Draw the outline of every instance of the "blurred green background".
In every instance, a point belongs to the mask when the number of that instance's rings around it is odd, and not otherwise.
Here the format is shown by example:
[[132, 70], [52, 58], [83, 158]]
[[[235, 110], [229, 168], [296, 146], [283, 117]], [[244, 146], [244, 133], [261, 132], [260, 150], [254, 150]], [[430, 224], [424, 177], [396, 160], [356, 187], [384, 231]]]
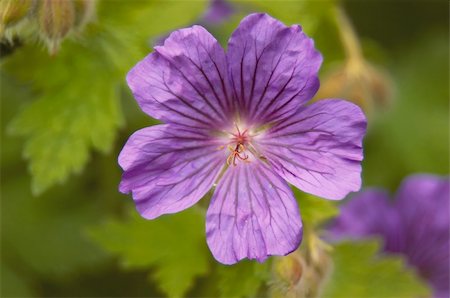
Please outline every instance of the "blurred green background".
[[[322, 288], [331, 297], [387, 297], [411, 297], [430, 295], [426, 283], [418, 278], [415, 272], [406, 268], [401, 257], [382, 257], [376, 265], [374, 259], [379, 242], [349, 243], [336, 247], [330, 252], [318, 238], [322, 225], [339, 211], [334, 203], [296, 192], [305, 225], [305, 236], [298, 254], [283, 258], [272, 258], [264, 264], [246, 261], [231, 267], [220, 265], [212, 257], [205, 243], [203, 206], [197, 206], [178, 214], [165, 216], [153, 221], [145, 221], [135, 212], [131, 197], [117, 192], [121, 171], [117, 163], [117, 156], [128, 137], [136, 130], [157, 123], [141, 111], [127, 88], [124, 78], [129, 69], [151, 51], [154, 44], [173, 30], [197, 23], [205, 26], [224, 45], [242, 17], [253, 11], [266, 12], [288, 24], [299, 23], [308, 35], [312, 36], [324, 57], [319, 95], [348, 98], [361, 105], [368, 115], [369, 125], [364, 147], [363, 186], [379, 186], [394, 191], [406, 175], [419, 172], [447, 175], [449, 162], [449, 62], [448, 1], [231, 1], [233, 13], [222, 21], [204, 20], [209, 1], [129, 1], [99, 0], [88, 16], [86, 6], [76, 12], [86, 15], [85, 23], [56, 39], [40, 28], [39, 17], [46, 13], [38, 9], [3, 32], [0, 75], [1, 115], [1, 297], [141, 297], [170, 296], [209, 297], [288, 296], [293, 284], [299, 282], [296, 257], [304, 261], [302, 281], [311, 298]], [[362, 72], [353, 76], [348, 74], [347, 64], [356, 45]], [[326, 279], [323, 267], [331, 261], [335, 270]], [[333, 284], [333, 273], [346, 285], [345, 290]], [[360, 268], [364, 274], [355, 274], [343, 268]], [[371, 287], [378, 282], [388, 286]]]

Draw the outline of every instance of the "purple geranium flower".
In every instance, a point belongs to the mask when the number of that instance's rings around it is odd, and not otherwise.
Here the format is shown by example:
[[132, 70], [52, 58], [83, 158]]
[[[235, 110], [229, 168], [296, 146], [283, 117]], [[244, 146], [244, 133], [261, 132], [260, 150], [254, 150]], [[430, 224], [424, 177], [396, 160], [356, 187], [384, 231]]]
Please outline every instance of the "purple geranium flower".
[[298, 207], [288, 182], [307, 192], [330, 199], [341, 199], [350, 192], [359, 190], [362, 154], [362, 139], [365, 132], [366, 120], [360, 108], [351, 103], [336, 99], [323, 100], [307, 106], [306, 102], [312, 98], [320, 86], [317, 75], [322, 59], [311, 39], [307, 37], [297, 25], [289, 27], [265, 14], [253, 14], [244, 18], [229, 40], [227, 53], [203, 27], [195, 26], [173, 32], [164, 43], [131, 70], [126, 79], [142, 110], [151, 116], [166, 123], [142, 129], [132, 135], [119, 156], [119, 162], [124, 171], [119, 190], [124, 193], [132, 192], [138, 210], [143, 217], [152, 219], [164, 214], [178, 212], [191, 206], [201, 199], [213, 186], [217, 186], [207, 211], [206, 228], [208, 246], [215, 258], [224, 264], [232, 264], [244, 258], [264, 260], [270, 255], [284, 255], [298, 248], [302, 237], [302, 226]]
[[390, 202], [389, 197], [384, 191], [372, 189], [358, 194], [350, 201], [342, 207], [341, 214], [336, 220], [330, 229], [332, 237], [340, 239], [347, 237], [358, 238], [370, 236], [381, 236], [384, 240], [384, 250], [388, 252], [405, 254], [411, 265], [417, 268], [420, 275], [425, 279], [429, 281], [433, 288], [435, 297], [449, 297], [449, 223], [449, 179], [431, 175], [416, 175], [408, 178], [404, 181], [396, 195], [395, 201]]

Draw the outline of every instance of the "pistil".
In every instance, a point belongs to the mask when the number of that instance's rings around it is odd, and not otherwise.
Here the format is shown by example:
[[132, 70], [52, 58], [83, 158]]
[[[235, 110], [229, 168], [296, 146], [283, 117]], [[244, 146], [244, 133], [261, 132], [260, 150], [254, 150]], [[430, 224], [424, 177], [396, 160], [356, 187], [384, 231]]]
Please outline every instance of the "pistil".
[[[249, 162], [248, 160], [249, 156], [243, 151], [246, 151], [246, 144], [249, 140], [249, 136], [247, 134], [249, 129], [245, 129], [245, 130], [241, 132], [237, 124], [235, 122], [237, 133], [230, 133], [233, 137], [231, 142], [228, 146], [228, 148], [231, 152], [227, 159], [227, 163], [230, 167], [230, 165], [236, 166], [237, 165], [236, 161], [239, 160]], [[232, 144], [236, 144], [235, 146], [231, 145]]]

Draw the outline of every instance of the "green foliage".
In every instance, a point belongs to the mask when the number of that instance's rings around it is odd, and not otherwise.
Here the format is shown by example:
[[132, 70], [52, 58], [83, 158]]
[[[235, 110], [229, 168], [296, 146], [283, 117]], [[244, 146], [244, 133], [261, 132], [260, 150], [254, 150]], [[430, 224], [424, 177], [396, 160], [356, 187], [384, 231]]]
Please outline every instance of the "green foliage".
[[448, 65], [448, 36], [439, 36], [424, 39], [417, 48], [407, 54], [403, 54], [397, 63], [394, 74], [394, 78], [397, 84], [396, 96], [390, 110], [382, 115], [370, 126], [365, 142], [364, 180], [366, 185], [371, 185], [390, 187], [393, 191], [406, 175], [417, 172], [424, 172], [444, 174], [448, 174], [449, 154], [449, 110], [448, 69], [443, 65]]
[[2, 281], [1, 279], [0, 297], [32, 297], [32, 291], [28, 283], [20, 276], [9, 267], [5, 265], [4, 261], [3, 259], [0, 268]]
[[[196, 207], [175, 215], [167, 215], [152, 221], [142, 220], [134, 210], [124, 218], [117, 217], [132, 204], [131, 198], [116, 192], [121, 172], [117, 164], [117, 155], [126, 138], [134, 131], [153, 122], [137, 106], [124, 83], [126, 72], [152, 50], [150, 44], [171, 31], [195, 23], [203, 12], [206, 0], [184, 1], [144, 0], [98, 0], [97, 17], [84, 31], [64, 41], [58, 55], [49, 57], [45, 48], [25, 39], [13, 54], [1, 58], [0, 83], [2, 136], [1, 161], [1, 297], [80, 297], [143, 296], [236, 297], [264, 297], [271, 294], [267, 288], [281, 284], [271, 276], [277, 268], [272, 263], [296, 256], [270, 258], [263, 265], [253, 261], [244, 261], [228, 267], [215, 261], [205, 245], [204, 216]], [[369, 6], [347, 1], [343, 5], [359, 7], [357, 14], [350, 15], [358, 33], [377, 40], [367, 40], [382, 51], [396, 85], [396, 96], [390, 108], [376, 117], [369, 125], [369, 133], [365, 141], [364, 184], [372, 186], [386, 186], [394, 190], [405, 175], [415, 172], [448, 173], [449, 126], [448, 119], [448, 20], [441, 20], [429, 4], [394, 4], [388, 15], [374, 15], [373, 11], [382, 11], [392, 6], [373, 1]], [[379, 255], [376, 242], [338, 244], [332, 253], [335, 268], [327, 280], [323, 297], [427, 297], [430, 293], [398, 256]], [[211, 26], [207, 29], [224, 45], [243, 17], [251, 12], [266, 12], [288, 24], [300, 23], [324, 56], [324, 69], [343, 57], [336, 25], [330, 13], [336, 1], [236, 0], [237, 14], [224, 24]], [[302, 283], [313, 289], [323, 276], [313, 274], [312, 279], [304, 278], [306, 272], [317, 273], [315, 266], [327, 273], [328, 267], [311, 261], [323, 259], [317, 241], [318, 228], [337, 213], [336, 203], [295, 190], [305, 229], [303, 242], [298, 252], [311, 267], [294, 268], [292, 281], [303, 274]], [[27, 164], [32, 174], [34, 192], [39, 193], [59, 182], [67, 181], [64, 186], [56, 186], [34, 199], [28, 187], [31, 182], [26, 173]], [[414, 26], [429, 36], [420, 40], [401, 15], [414, 15]], [[429, 28], [444, 25], [444, 34], [431, 36]], [[379, 19], [386, 20], [391, 30], [379, 30]], [[82, 171], [86, 164], [90, 168], [81, 175], [70, 177], [71, 173]], [[26, 165], [19, 156], [24, 146], [24, 155], [29, 161]], [[5, 136], [6, 128], [14, 135], [22, 138]], [[123, 131], [115, 143], [117, 131], [122, 127]], [[89, 160], [93, 150], [106, 154], [96, 154]], [[329, 251], [322, 247], [327, 258]]]
[[[90, 190], [80, 191], [85, 184], [81, 183], [80, 177], [71, 180], [64, 188], [58, 187], [47, 193], [38, 199], [33, 198], [28, 187], [30, 180], [26, 173], [20, 154], [21, 143], [19, 139], [5, 135], [5, 129], [0, 132], [2, 144], [9, 144], [1, 149], [2, 173], [1, 202], [2, 250], [2, 259], [6, 261], [12, 274], [2, 273], [2, 279], [12, 277], [11, 285], [4, 290], [11, 289], [11, 293], [17, 293], [19, 287], [11, 287], [22, 280], [28, 280], [37, 275], [52, 279], [62, 279], [77, 271], [87, 269], [100, 263], [105, 260], [105, 255], [79, 232], [87, 223], [91, 224], [98, 220], [99, 200], [92, 197]], [[17, 113], [18, 107], [17, 103], [28, 99], [31, 95], [30, 91], [13, 78], [7, 75], [2, 71], [0, 75], [3, 83], [1, 95], [8, 100], [2, 101], [1, 118], [1, 126], [4, 127]], [[30, 295], [20, 294], [22, 297]], [[87, 175], [83, 178], [92, 178]], [[108, 209], [103, 206], [102, 210]], [[108, 192], [103, 190], [102, 194]]]
[[76, 197], [70, 197], [64, 196], [65, 191], [73, 191], [80, 185], [72, 184], [64, 189], [58, 189], [38, 199], [34, 198], [27, 187], [22, 187], [30, 180], [26, 176], [16, 179], [8, 179], [6, 184], [2, 186], [2, 226], [7, 228], [2, 230], [2, 248], [5, 258], [16, 261], [20, 264], [27, 264], [25, 270], [53, 278], [57, 278], [63, 275], [71, 274], [80, 269], [86, 269], [103, 261], [105, 256], [100, 249], [94, 246], [80, 231], [86, 224], [94, 222], [98, 216], [98, 205], [92, 200], [81, 201]]
[[253, 297], [258, 296], [258, 291], [261, 287], [269, 278], [269, 262], [262, 263], [258, 263], [255, 261], [250, 261], [246, 260], [231, 266], [220, 266], [218, 269], [219, 280], [218, 285], [221, 297]]
[[150, 277], [156, 281], [161, 290], [171, 297], [180, 297], [192, 286], [196, 277], [206, 274], [209, 269], [209, 252], [206, 246], [204, 230], [204, 218], [203, 213], [194, 208], [179, 213], [168, 216], [164, 216], [156, 220], [148, 221], [140, 217], [135, 210], [130, 211], [131, 215], [124, 221], [112, 219], [97, 227], [93, 228], [89, 231], [91, 238], [107, 251], [118, 256], [123, 267], [130, 269], [155, 267], [154, 272]]
[[19, 153], [23, 147], [20, 139], [7, 136], [5, 129], [7, 125], [15, 116], [19, 110], [18, 106], [21, 101], [27, 101], [32, 97], [31, 90], [25, 87], [11, 76], [6, 75], [4, 71], [0, 68], [0, 99], [1, 105], [0, 114], [1, 112], [0, 120], [2, 129], [0, 131], [0, 135], [2, 140], [2, 144], [7, 144], [7, 146], [2, 146], [1, 151], [1, 159], [2, 170], [7, 167], [15, 164], [21, 157]]
[[[38, 194], [54, 184], [65, 181], [72, 172], [80, 172], [88, 161], [90, 148], [106, 153], [111, 149], [117, 130], [123, 121], [119, 105], [119, 88], [123, 83], [126, 72], [150, 51], [146, 45], [150, 37], [191, 22], [201, 13], [204, 6], [204, 1], [191, 2], [143, 1], [104, 1], [100, 3], [98, 21], [89, 27], [83, 36], [76, 41], [65, 41], [61, 50], [55, 57], [51, 57], [37, 46], [31, 45], [19, 50], [6, 61], [6, 71], [32, 84], [35, 94], [35, 99], [23, 109], [10, 125], [10, 132], [26, 137], [24, 156], [30, 160], [30, 171], [33, 177], [32, 191]], [[168, 18], [177, 20], [172, 22], [163, 22]]]
[[325, 285], [322, 297], [338, 298], [339, 297], [395, 297], [399, 298], [408, 297], [428, 297], [430, 291], [420, 279], [416, 276], [414, 272], [407, 268], [403, 259], [394, 255], [382, 255], [378, 254], [380, 246], [377, 241], [373, 240], [365, 242], [344, 242], [340, 243], [334, 247], [333, 256], [334, 267], [328, 281]]
[[334, 201], [328, 200], [311, 195], [303, 192], [293, 187], [295, 198], [296, 196], [299, 206], [302, 219], [304, 225], [307, 225], [311, 228], [321, 224], [337, 215], [339, 211], [337, 205]]
[[[71, 74], [67, 74], [68, 84], [55, 82], [54, 92], [49, 92], [39, 96], [18, 115], [11, 124], [10, 131], [17, 135], [22, 135], [27, 137], [24, 153], [25, 157], [31, 161], [30, 170], [33, 177], [33, 191], [38, 194], [56, 182], [63, 182], [71, 172], [80, 172], [88, 160], [90, 147], [106, 153], [111, 147], [116, 131], [122, 120], [119, 110], [117, 93], [106, 73], [96, 73], [97, 66], [91, 62], [88, 56], [74, 55], [71, 59], [75, 66], [69, 71], [80, 75], [70, 80]], [[62, 69], [57, 69], [53, 66], [48, 74], [44, 68], [41, 75], [51, 77], [51, 73], [64, 73]], [[29, 56], [40, 60], [42, 55], [34, 55], [31, 52]], [[62, 68], [66, 67], [64, 62], [54, 65]], [[80, 80], [76, 80], [85, 70], [86, 72]], [[95, 74], [95, 79], [91, 78], [89, 74]]]
[[[250, 13], [266, 13], [278, 19], [287, 25], [300, 24], [305, 32], [310, 36], [314, 37], [318, 49], [327, 56], [329, 54], [334, 57], [336, 54], [340, 54], [340, 50], [336, 45], [336, 41], [339, 42], [333, 35], [337, 35], [337, 32], [329, 32], [334, 29], [335, 25], [333, 20], [333, 10], [336, 4], [336, 0], [312, 1], [269, 0], [233, 0], [230, 1], [237, 11], [228, 21], [219, 28], [212, 26], [209, 29], [226, 49], [227, 42], [232, 33], [237, 27], [242, 19]], [[321, 39], [317, 44], [317, 38]]]
[[275, 0], [264, 0], [260, 1], [254, 1], [255, 9], [260, 11], [269, 13], [269, 14], [287, 24], [301, 24], [305, 31], [309, 34], [313, 34], [317, 28], [320, 22], [324, 18], [330, 17], [336, 1], [332, 0], [316, 1], [297, 1]]

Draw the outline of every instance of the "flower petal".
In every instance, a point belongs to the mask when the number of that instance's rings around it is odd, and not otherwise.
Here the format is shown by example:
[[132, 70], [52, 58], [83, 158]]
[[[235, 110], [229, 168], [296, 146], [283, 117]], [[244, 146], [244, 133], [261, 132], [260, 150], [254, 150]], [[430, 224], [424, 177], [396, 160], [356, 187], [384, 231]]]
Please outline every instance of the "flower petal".
[[373, 236], [380, 236], [387, 237], [390, 231], [397, 229], [399, 224], [398, 219], [398, 215], [389, 202], [389, 195], [384, 191], [376, 189], [369, 189], [355, 195], [349, 201], [342, 205], [340, 215], [334, 221], [329, 230], [331, 238], [339, 240], [343, 238], [354, 238], [356, 239]]
[[360, 108], [353, 104], [342, 100], [332, 99], [330, 100], [322, 100], [309, 106], [305, 106], [298, 110], [296, 115], [279, 122], [263, 134], [257, 137], [254, 142], [257, 148], [271, 163], [279, 175], [303, 191], [329, 199], [342, 199], [350, 192], [359, 190], [361, 185], [361, 162], [363, 158], [362, 141], [366, 128], [366, 119]]
[[417, 267], [420, 274], [431, 282], [434, 289], [435, 297], [449, 297], [449, 284], [450, 270], [448, 265], [450, 260], [450, 245], [449, 241], [450, 223], [449, 214], [450, 202], [449, 198], [450, 194], [450, 183], [448, 177], [443, 177], [427, 174], [420, 174], [406, 178], [397, 192], [397, 197], [395, 201], [395, 207], [403, 224], [402, 230], [405, 240], [400, 247], [388, 247], [388, 251], [401, 252], [406, 254], [410, 263]]
[[217, 150], [218, 145], [217, 141], [209, 137], [205, 132], [193, 130], [185, 127], [173, 125], [158, 125], [142, 129], [133, 134], [124, 147], [119, 157], [119, 164], [125, 170], [119, 188], [121, 192], [126, 193], [131, 191], [138, 210], [142, 216], [148, 219], [152, 219], [163, 214], [181, 211], [191, 206], [204, 196], [212, 186], [225, 162], [224, 152]]
[[168, 123], [175, 123], [198, 127], [209, 127], [222, 128], [226, 123], [227, 117], [230, 112], [231, 94], [228, 78], [225, 53], [213, 36], [200, 26], [192, 27], [175, 31], [166, 39], [163, 46], [155, 47], [155, 52], [149, 55], [135, 66], [128, 74], [127, 81], [142, 110], [153, 117]]
[[299, 246], [302, 236], [302, 225], [298, 207], [291, 190], [285, 181], [260, 161], [256, 160], [245, 164], [241, 163], [234, 167], [227, 169], [214, 194], [207, 212], [206, 230], [207, 234], [207, 242], [212, 253], [217, 260], [225, 264], [233, 264], [244, 258], [255, 259], [262, 261], [271, 255], [285, 255], [293, 251]]
[[242, 20], [239, 26], [229, 40], [227, 55], [231, 80], [238, 103], [239, 113], [251, 124], [260, 124], [266, 122], [274, 121], [293, 113], [300, 106], [312, 98], [319, 88], [319, 81], [317, 76], [322, 60], [320, 53], [315, 49], [313, 41], [304, 34], [300, 26], [296, 25], [288, 27], [266, 14], [251, 14]]
[[427, 226], [434, 224], [438, 230], [449, 229], [449, 216], [448, 211], [449, 203], [450, 183], [448, 178], [430, 174], [418, 174], [409, 177], [403, 182], [397, 193], [396, 206], [405, 222], [412, 224], [417, 223], [417, 219], [422, 219], [427, 222]]

